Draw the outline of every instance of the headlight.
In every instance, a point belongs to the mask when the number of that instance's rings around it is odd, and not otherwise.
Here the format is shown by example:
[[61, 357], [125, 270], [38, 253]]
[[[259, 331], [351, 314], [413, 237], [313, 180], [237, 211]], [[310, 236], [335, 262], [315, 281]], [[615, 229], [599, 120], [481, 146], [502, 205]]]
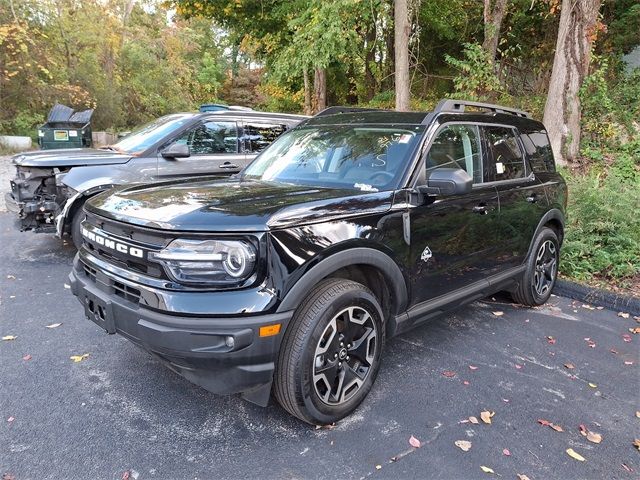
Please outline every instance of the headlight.
[[246, 280], [254, 273], [256, 262], [256, 249], [250, 242], [242, 240], [194, 240], [178, 239], [173, 241], [164, 249], [159, 252], [150, 254], [150, 259], [158, 261], [166, 267], [169, 273], [177, 282], [187, 284], [236, 285]]

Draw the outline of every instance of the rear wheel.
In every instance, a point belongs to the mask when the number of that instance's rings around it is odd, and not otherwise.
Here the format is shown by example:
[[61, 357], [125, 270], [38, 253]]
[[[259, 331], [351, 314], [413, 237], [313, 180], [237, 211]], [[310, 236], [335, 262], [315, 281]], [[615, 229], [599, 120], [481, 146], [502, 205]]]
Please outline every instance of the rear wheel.
[[560, 247], [557, 235], [554, 230], [544, 227], [536, 237], [529, 257], [527, 261], [526, 269], [519, 283], [518, 287], [512, 294], [513, 299], [518, 303], [529, 306], [536, 306], [544, 304], [549, 298], [557, 278]]
[[281, 347], [275, 374], [274, 391], [277, 400], [289, 413], [311, 424], [329, 424], [337, 421], [351, 413], [365, 398], [372, 386], [378, 373], [384, 340], [384, 333], [381, 308], [373, 293], [363, 285], [349, 280], [329, 279], [321, 282], [298, 308], [286, 333]]

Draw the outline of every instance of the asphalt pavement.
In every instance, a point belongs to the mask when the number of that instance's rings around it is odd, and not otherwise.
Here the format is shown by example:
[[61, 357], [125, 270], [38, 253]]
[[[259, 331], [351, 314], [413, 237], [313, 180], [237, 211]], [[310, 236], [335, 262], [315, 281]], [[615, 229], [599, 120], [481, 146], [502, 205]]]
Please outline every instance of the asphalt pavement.
[[[276, 404], [261, 409], [236, 397], [217, 397], [189, 383], [119, 336], [109, 336], [83, 317], [82, 307], [65, 286], [75, 250], [50, 235], [16, 231], [9, 213], [0, 213], [0, 337], [15, 336], [15, 340], [0, 340], [0, 475], [17, 479], [191, 479], [398, 478], [417, 479], [516, 478], [519, 473], [531, 479], [640, 479], [640, 453], [633, 443], [640, 435], [640, 336], [629, 331], [640, 326], [635, 318], [555, 296], [543, 308], [529, 309], [511, 304], [505, 295], [483, 300], [387, 342], [380, 374], [368, 398], [355, 413], [331, 428], [314, 428], [291, 417]], [[600, 433], [601, 443], [594, 443], [581, 433], [580, 425], [596, 439]], [[454, 444], [461, 439], [472, 443], [466, 452]], [[489, 425], [481, 421], [482, 412], [494, 412]], [[585, 459], [581, 462], [568, 455], [570, 448]], [[420, 442], [420, 449], [409, 445], [411, 435]], [[69, 358], [89, 354], [77, 363]]]

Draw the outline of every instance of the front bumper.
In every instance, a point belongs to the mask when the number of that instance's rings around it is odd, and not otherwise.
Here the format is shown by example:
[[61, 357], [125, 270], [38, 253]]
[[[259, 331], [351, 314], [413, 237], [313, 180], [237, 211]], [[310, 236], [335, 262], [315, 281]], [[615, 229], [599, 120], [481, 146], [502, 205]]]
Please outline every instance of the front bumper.
[[[105, 270], [93, 270], [89, 275], [78, 253], [74, 261], [74, 267], [69, 277], [72, 292], [84, 306], [86, 317], [99, 325], [109, 333], [118, 333], [156, 356], [168, 367], [188, 380], [216, 394], [242, 393], [247, 400], [264, 406], [268, 402], [274, 370], [281, 339], [293, 312], [231, 316], [175, 314], [170, 314], [140, 305], [131, 294], [128, 281]], [[280, 333], [274, 336], [260, 337], [259, 327], [281, 323]], [[216, 304], [223, 306], [225, 301], [225, 292], [219, 292]], [[192, 296], [203, 295], [198, 292], [191, 292]], [[135, 285], [141, 289], [146, 289], [141, 285]]]
[[22, 231], [29, 230], [35, 230], [38, 232], [44, 232], [55, 231], [55, 224], [54, 226], [55, 217], [59, 210], [59, 206], [55, 201], [49, 200], [36, 199], [25, 201], [17, 201], [11, 192], [5, 193], [5, 202], [7, 210], [16, 214], [20, 230]]

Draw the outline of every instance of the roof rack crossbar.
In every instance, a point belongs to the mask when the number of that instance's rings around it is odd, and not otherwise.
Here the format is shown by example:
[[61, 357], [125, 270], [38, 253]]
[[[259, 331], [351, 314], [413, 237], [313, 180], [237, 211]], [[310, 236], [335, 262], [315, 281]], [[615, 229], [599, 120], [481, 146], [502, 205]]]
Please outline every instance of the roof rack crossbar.
[[450, 99], [444, 99], [439, 102], [434, 111], [434, 113], [452, 112], [461, 113], [465, 112], [465, 107], [472, 107], [489, 110], [495, 113], [501, 113], [514, 115], [527, 118], [530, 118], [530, 114], [524, 111], [520, 110], [497, 105], [486, 103], [462, 100]]
[[338, 114], [364, 112], [381, 111], [381, 109], [361, 107], [336, 106], [335, 106], [331, 106], [317, 113], [315, 117]]

